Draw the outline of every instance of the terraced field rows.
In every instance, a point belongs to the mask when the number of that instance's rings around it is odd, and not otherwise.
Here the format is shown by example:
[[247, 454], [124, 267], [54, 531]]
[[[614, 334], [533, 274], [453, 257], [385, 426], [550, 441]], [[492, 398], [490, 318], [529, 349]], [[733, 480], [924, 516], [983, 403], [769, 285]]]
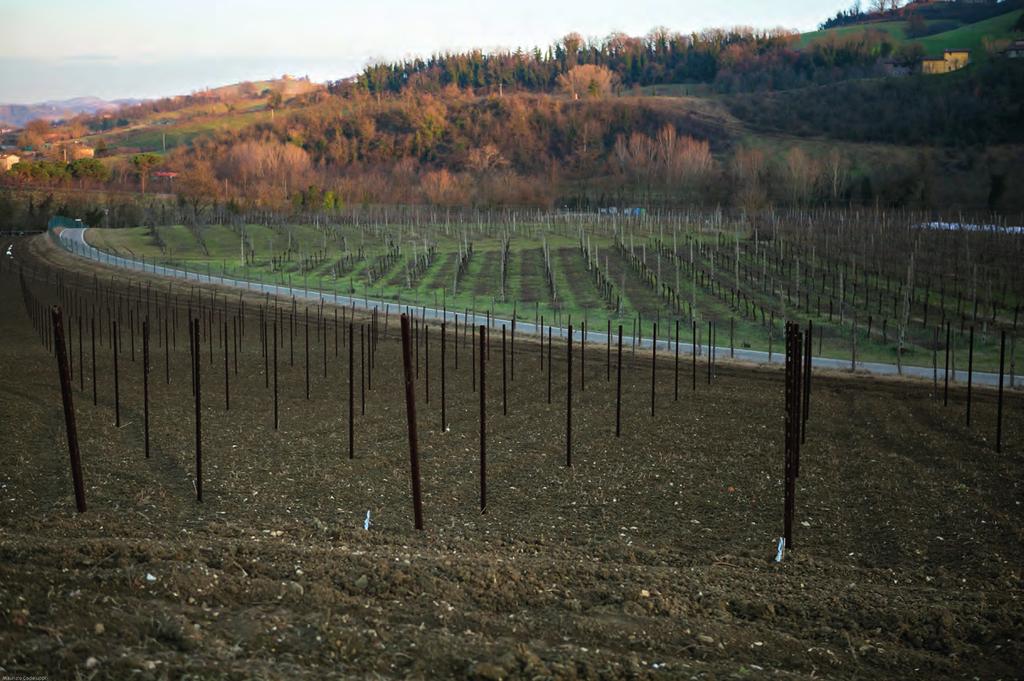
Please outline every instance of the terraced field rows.
[[[939, 324], [950, 322], [952, 352], [962, 366], [969, 351], [969, 326], [976, 326], [974, 366], [987, 371], [997, 368], [999, 328], [1010, 332], [1008, 365], [1015, 363], [1019, 344], [1015, 341], [1020, 304], [1024, 299], [1021, 280], [1011, 274], [1022, 240], [989, 233], [965, 237], [940, 233], [914, 237], [890, 219], [844, 214], [813, 220], [803, 214], [787, 224], [776, 217], [766, 226], [747, 221], [730, 222], [717, 213], [709, 216], [677, 216], [666, 220], [551, 216], [492, 219], [443, 217], [433, 222], [352, 219], [349, 223], [213, 225], [192, 230], [180, 225], [155, 228], [142, 227], [125, 230], [90, 229], [89, 240], [101, 250], [216, 275], [420, 305], [435, 304], [531, 320], [538, 315], [563, 325], [586, 318], [591, 328], [603, 328], [608, 322], [649, 335], [655, 320], [664, 339], [679, 320], [688, 340], [693, 321], [704, 335], [709, 321], [718, 325], [718, 342], [759, 350], [777, 349], [785, 317], [814, 320], [817, 352], [837, 358], [895, 363], [902, 333], [902, 358], [909, 363], [930, 366], [936, 351], [934, 339]], [[507, 239], [509, 253], [502, 291], [502, 250]], [[455, 284], [462, 253], [473, 253]], [[243, 265], [241, 249], [243, 233], [248, 254]], [[425, 266], [421, 257], [429, 249], [433, 256]], [[601, 276], [611, 289], [605, 299]], [[902, 301], [909, 270], [911, 285]], [[555, 291], [548, 283], [548, 261]]]

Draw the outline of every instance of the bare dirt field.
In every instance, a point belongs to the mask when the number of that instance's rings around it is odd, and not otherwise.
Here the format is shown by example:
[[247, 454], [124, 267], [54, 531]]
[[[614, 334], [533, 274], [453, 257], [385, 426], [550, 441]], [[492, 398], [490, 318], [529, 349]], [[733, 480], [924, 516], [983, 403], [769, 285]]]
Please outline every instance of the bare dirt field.
[[[574, 358], [573, 467], [565, 467], [565, 345], [556, 344], [551, 405], [537, 345], [519, 338], [506, 416], [502, 415], [500, 330], [492, 331], [488, 374], [488, 496], [486, 514], [479, 511], [478, 394], [472, 391], [470, 343], [447, 347], [447, 432], [441, 428], [439, 330], [430, 330], [430, 403], [426, 402], [426, 356], [421, 352], [417, 388], [425, 531], [414, 530], [397, 323], [392, 315], [377, 350], [363, 416], [360, 412], [358, 325], [355, 349], [355, 459], [347, 458], [348, 341], [341, 323], [336, 357], [332, 308], [327, 308], [326, 337], [310, 326], [311, 399], [305, 399], [304, 326], [294, 330], [294, 365], [290, 365], [289, 304], [282, 300], [285, 342], [279, 350], [280, 430], [274, 431], [272, 394], [265, 381], [256, 296], [248, 300], [237, 375], [229, 358], [230, 411], [224, 405], [224, 362], [215, 324], [212, 358], [202, 340], [204, 501], [195, 500], [193, 406], [185, 319], [188, 289], [180, 284], [177, 337], [166, 384], [165, 349], [154, 334], [151, 382], [152, 453], [143, 452], [141, 339], [132, 362], [126, 330], [118, 363], [122, 426], [115, 429], [112, 348], [97, 337], [97, 407], [93, 404], [87, 326], [84, 392], [80, 387], [77, 327], [72, 314], [74, 384], [88, 511], [75, 514], [56, 367], [26, 315], [17, 277], [6, 264], [0, 282], [0, 668], [5, 676], [112, 679], [455, 678], [485, 679], [868, 678], [1019, 678], [1024, 667], [1024, 508], [1024, 396], [1007, 394], [1003, 453], [995, 453], [995, 393], [975, 388], [972, 427], [965, 427], [965, 386], [956, 385], [946, 408], [930, 383], [820, 375], [814, 379], [809, 427], [797, 490], [795, 546], [780, 563], [773, 562], [783, 509], [783, 373], [772, 369], [721, 364], [711, 386], [701, 358], [694, 392], [689, 357], [681, 358], [679, 401], [674, 401], [672, 357], [658, 360], [655, 418], [650, 415], [651, 360], [624, 353], [622, 438], [614, 437], [615, 364], [607, 383], [604, 346], [587, 347], [585, 391]], [[93, 300], [93, 271], [134, 310], [147, 282], [83, 264], [63, 281], [79, 303]], [[37, 239], [16, 244], [16, 263], [71, 268], [71, 258]], [[33, 296], [52, 303], [57, 292], [51, 280], [26, 275]], [[150, 323], [158, 325], [168, 283], [154, 279]], [[219, 297], [230, 329], [239, 297]]]

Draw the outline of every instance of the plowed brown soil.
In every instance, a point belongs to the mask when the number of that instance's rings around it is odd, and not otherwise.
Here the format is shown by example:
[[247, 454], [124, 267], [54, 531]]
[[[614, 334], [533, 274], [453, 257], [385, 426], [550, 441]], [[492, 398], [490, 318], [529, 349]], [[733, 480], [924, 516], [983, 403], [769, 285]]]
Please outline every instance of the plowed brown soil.
[[[537, 346], [517, 338], [515, 381], [509, 384], [509, 415], [501, 416], [500, 330], [493, 331], [488, 377], [488, 505], [479, 512], [477, 394], [471, 390], [470, 346], [459, 339], [459, 369], [449, 346], [447, 392], [450, 430], [441, 429], [438, 329], [431, 328], [429, 405], [424, 354], [417, 387], [426, 531], [413, 530], [401, 366], [393, 315], [375, 360], [364, 416], [356, 409], [356, 458], [347, 459], [347, 345], [327, 324], [328, 374], [323, 376], [321, 341], [311, 328], [312, 400], [305, 400], [303, 329], [295, 331], [295, 366], [289, 366], [289, 344], [280, 349], [281, 429], [273, 430], [271, 393], [265, 388], [254, 297], [250, 302], [238, 375], [231, 373], [231, 411], [225, 411], [222, 349], [202, 357], [204, 503], [195, 502], [192, 403], [183, 313], [166, 386], [163, 349], [154, 338], [152, 382], [153, 455], [142, 455], [141, 340], [133, 363], [125, 341], [120, 360], [122, 428], [114, 428], [111, 348], [97, 347], [99, 406], [91, 405], [91, 380], [75, 393], [89, 511], [75, 514], [55, 362], [32, 331], [14, 274], [0, 273], [0, 616], [0, 668], [5, 676], [108, 679], [459, 678], [493, 679], [860, 678], [1017, 678], [1024, 667], [1024, 609], [1022, 605], [1024, 401], [1018, 392], [1007, 397], [1004, 453], [994, 452], [994, 393], [975, 390], [973, 427], [964, 427], [964, 388], [958, 385], [947, 408], [926, 383], [817, 376], [798, 489], [796, 545], [780, 564], [772, 561], [782, 522], [782, 372], [723, 364], [709, 387], [701, 360], [696, 391], [691, 390], [689, 357], [681, 363], [679, 402], [674, 402], [672, 358], [658, 363], [656, 417], [650, 417], [650, 361], [625, 353], [623, 438], [614, 438], [614, 383], [605, 382], [605, 349], [590, 346], [584, 392], [575, 360], [573, 468], [565, 468], [565, 347], [557, 345], [550, 406]], [[19, 263], [70, 267], [73, 261], [40, 242], [16, 245]], [[29, 278], [34, 295], [51, 301], [54, 286]]]

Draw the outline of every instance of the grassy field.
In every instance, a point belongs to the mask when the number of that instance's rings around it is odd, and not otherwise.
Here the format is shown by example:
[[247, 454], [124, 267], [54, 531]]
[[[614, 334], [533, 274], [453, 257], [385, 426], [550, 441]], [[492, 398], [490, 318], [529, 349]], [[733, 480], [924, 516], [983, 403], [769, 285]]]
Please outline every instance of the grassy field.
[[116, 154], [119, 148], [128, 148], [159, 152], [164, 150], [164, 140], [168, 150], [178, 146], [190, 145], [197, 137], [223, 131], [238, 130], [269, 119], [270, 113], [260, 105], [255, 108], [245, 109], [219, 115], [211, 115], [178, 121], [168, 117], [166, 124], [149, 123], [126, 129], [110, 131], [86, 137], [85, 142], [95, 145], [102, 139], [112, 153]]
[[[906, 265], [894, 257], [890, 270], [850, 266], [846, 255], [827, 256], [828, 237], [797, 255], [788, 251], [781, 233], [770, 239], [749, 225], [725, 224], [721, 226], [590, 217], [557, 222], [370, 224], [209, 226], [194, 230], [178, 225], [120, 230], [90, 229], [89, 241], [102, 250], [207, 274], [414, 305], [492, 313], [500, 317], [576, 326], [599, 331], [622, 324], [626, 335], [651, 336], [657, 323], [659, 338], [673, 339], [678, 321], [683, 341], [689, 342], [696, 322], [700, 341], [706, 343], [709, 322], [716, 325], [717, 345], [777, 351], [785, 318], [813, 319], [819, 337], [814, 351], [825, 356], [862, 361], [896, 362], [898, 319], [909, 314], [903, 351], [906, 364], [932, 366], [936, 326], [944, 317], [952, 323], [954, 365], [965, 369], [970, 324], [977, 325], [974, 360], [977, 369], [994, 370], [998, 359], [998, 328], [1013, 328], [1020, 287], [1005, 270], [986, 264], [983, 278], [952, 278], [934, 274], [953, 267], [937, 255], [921, 256], [917, 267], [923, 267], [908, 302], [897, 291], [906, 279]], [[938, 252], [956, 252], [958, 240], [945, 234], [924, 235]], [[967, 295], [981, 299], [980, 312], [968, 310]], [[995, 256], [979, 252], [979, 263]]]
[[896, 41], [902, 42], [907, 39], [906, 34], [907, 21], [888, 21], [865, 24], [859, 24], [809, 32], [801, 34], [798, 46], [807, 47], [812, 43], [828, 37], [841, 38], [860, 34], [866, 31], [881, 31]]
[[[1019, 19], [1024, 10], [1016, 10], [985, 20], [970, 24], [962, 25], [957, 28], [921, 38], [909, 38], [906, 33], [908, 21], [892, 21], [846, 26], [801, 34], [799, 47], [806, 47], [814, 42], [830, 36], [839, 38], [859, 34], [865, 31], [882, 31], [897, 43], [910, 42], [920, 43], [924, 48], [926, 56], [940, 56], [945, 49], [970, 49], [974, 60], [987, 58], [982, 39], [987, 37], [992, 41], [1011, 40], [1013, 36], [1012, 28]], [[943, 20], [925, 22], [929, 25], [940, 23], [945, 24], [950, 22]]]
[[1011, 29], [1020, 18], [1024, 10], [1017, 10], [987, 20], [967, 25], [954, 30], [923, 38], [917, 40], [924, 46], [927, 56], [940, 56], [945, 49], [969, 49], [974, 60], [984, 59], [988, 57], [983, 44], [983, 39], [987, 37], [994, 41], [1010, 41], [1014, 35]]

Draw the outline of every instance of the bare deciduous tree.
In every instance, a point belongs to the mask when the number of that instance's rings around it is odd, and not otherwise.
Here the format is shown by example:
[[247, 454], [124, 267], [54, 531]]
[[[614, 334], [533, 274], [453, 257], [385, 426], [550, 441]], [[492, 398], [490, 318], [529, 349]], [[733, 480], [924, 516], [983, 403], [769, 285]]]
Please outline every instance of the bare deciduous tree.
[[590, 64], [585, 64], [571, 68], [566, 74], [559, 75], [558, 80], [559, 86], [574, 99], [578, 99], [582, 96], [603, 97], [611, 93], [618, 77], [606, 67]]

